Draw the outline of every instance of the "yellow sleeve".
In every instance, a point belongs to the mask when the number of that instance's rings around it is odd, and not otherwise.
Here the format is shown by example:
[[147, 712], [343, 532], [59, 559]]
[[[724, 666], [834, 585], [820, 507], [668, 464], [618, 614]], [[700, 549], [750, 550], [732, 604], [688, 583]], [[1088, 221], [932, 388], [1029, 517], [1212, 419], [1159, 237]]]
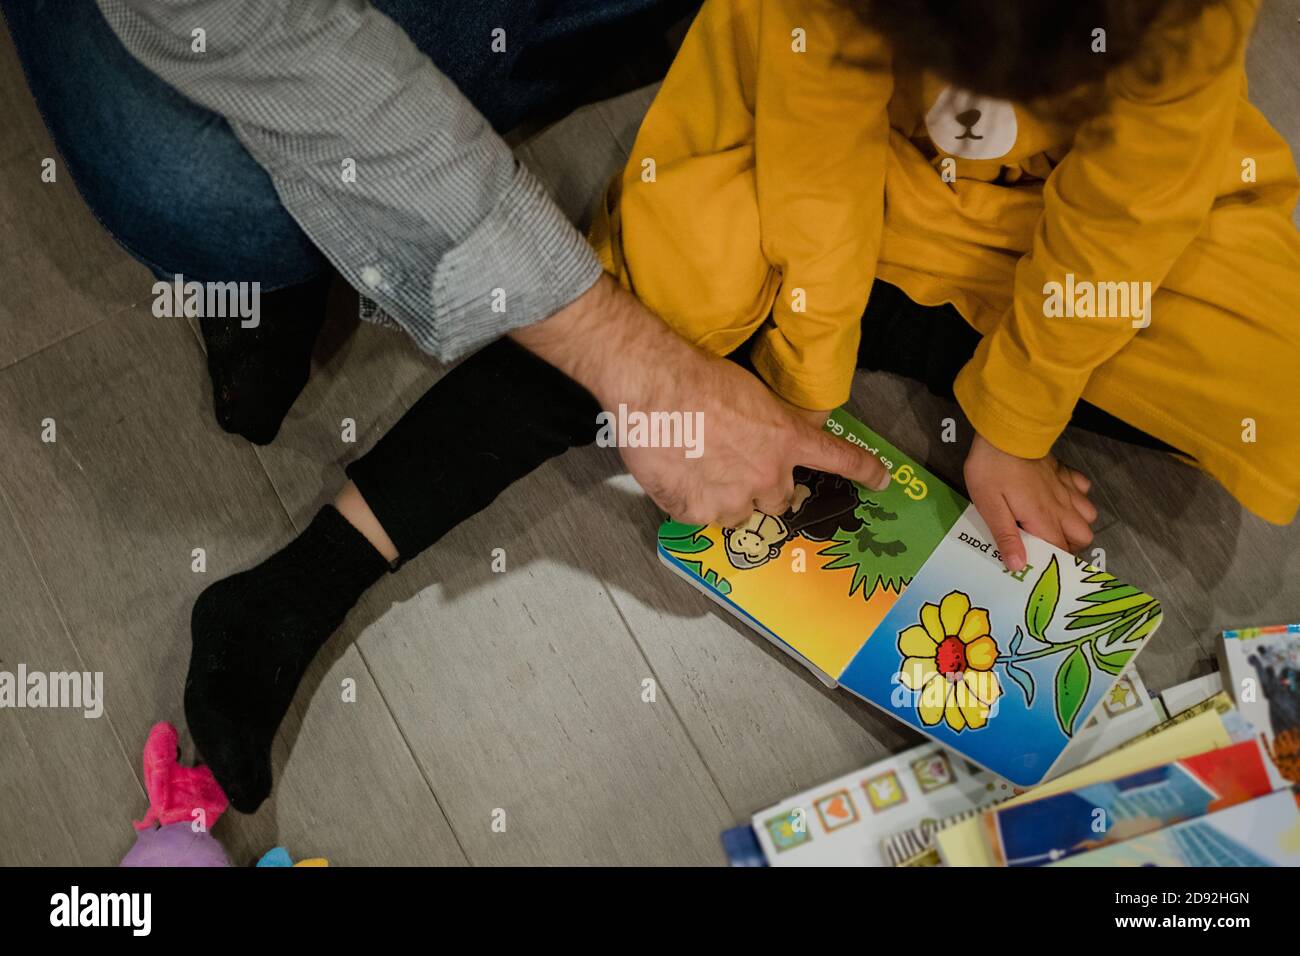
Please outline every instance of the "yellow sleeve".
[[1111, 98], [1105, 114], [1083, 125], [1072, 148], [1044, 185], [1044, 209], [1029, 252], [1017, 264], [1012, 309], [984, 339], [954, 382], [956, 397], [977, 431], [999, 449], [1024, 458], [1045, 456], [1068, 422], [1093, 370], [1123, 348], [1145, 324], [1163, 321], [1148, 308], [1145, 317], [1130, 301], [1129, 314], [1104, 318], [1058, 315], [1071, 288], [1081, 311], [1097, 312], [1102, 298], [1107, 312], [1123, 302], [1117, 283], [1147, 283], [1152, 294], [1204, 224], [1225, 175], [1238, 98], [1244, 93], [1244, 50], [1258, 0], [1233, 0], [1207, 8], [1191, 27], [1183, 54], [1172, 54], [1159, 81], [1143, 79], [1138, 63], [1117, 69], [1109, 81]]
[[763, 256], [782, 276], [771, 319], [755, 340], [752, 361], [770, 387], [789, 402], [810, 409], [831, 409], [847, 401], [856, 364], [861, 322], [875, 270], [883, 222], [884, 187], [889, 135], [887, 108], [893, 84], [887, 47], [839, 0], [764, 0], [760, 9], [755, 106], [755, 172]]

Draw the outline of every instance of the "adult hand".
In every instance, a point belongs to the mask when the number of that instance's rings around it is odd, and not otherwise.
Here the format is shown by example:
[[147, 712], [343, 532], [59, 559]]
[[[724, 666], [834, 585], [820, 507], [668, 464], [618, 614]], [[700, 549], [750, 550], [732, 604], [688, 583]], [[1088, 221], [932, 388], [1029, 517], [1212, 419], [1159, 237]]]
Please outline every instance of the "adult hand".
[[1061, 463], [1050, 455], [1036, 459], [1023, 459], [1001, 451], [976, 433], [964, 467], [964, 475], [971, 500], [990, 529], [1007, 569], [1019, 571], [1026, 564], [1026, 552], [1019, 532], [1021, 528], [1067, 551], [1078, 552], [1092, 541], [1091, 525], [1099, 514], [1087, 497], [1091, 484], [1086, 477]]
[[625, 463], [652, 499], [674, 518], [692, 524], [719, 523], [730, 528], [745, 523], [755, 509], [771, 514], [781, 514], [789, 507], [794, 491], [792, 471], [798, 465], [842, 475], [878, 490], [888, 487], [890, 476], [877, 457], [820, 429], [827, 418], [793, 407], [776, 397], [762, 381], [733, 362], [697, 353], [682, 356], [683, 366], [698, 365], [699, 370], [681, 378], [649, 380], [631, 388], [639, 405], [619, 396], [632, 407], [699, 412], [704, 424], [703, 454], [696, 460], [685, 459], [680, 450], [642, 447], [620, 449]]
[[888, 486], [890, 475], [878, 459], [861, 448], [822, 432], [815, 413], [793, 407], [775, 396], [759, 379], [730, 361], [707, 354], [687, 343], [606, 275], [595, 286], [567, 308], [544, 321], [511, 333], [518, 342], [587, 387], [605, 410], [624, 405], [631, 411], [698, 413], [703, 424], [701, 454], [689, 459], [682, 448], [620, 447], [624, 462], [647, 494], [674, 519], [694, 524], [740, 525], [756, 509], [778, 514], [786, 510], [793, 493], [793, 468], [798, 465], [842, 475], [879, 491]]

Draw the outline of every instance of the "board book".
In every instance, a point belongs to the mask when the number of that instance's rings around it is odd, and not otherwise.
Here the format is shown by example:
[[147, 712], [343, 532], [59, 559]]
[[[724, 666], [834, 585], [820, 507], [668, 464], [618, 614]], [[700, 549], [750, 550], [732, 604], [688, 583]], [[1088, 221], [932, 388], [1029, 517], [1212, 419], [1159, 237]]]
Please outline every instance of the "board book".
[[1040, 866], [1116, 843], [1266, 795], [1275, 789], [1260, 744], [1253, 739], [1109, 780], [1092, 783], [1065, 792], [1012, 806], [992, 809], [981, 815], [986, 837], [999, 866]]
[[[1178, 760], [1237, 742], [1228, 731], [1220, 714], [1210, 709], [1184, 721], [1167, 724], [1157, 733], [1133, 742], [1089, 764], [1006, 801], [1006, 806], [1013, 806], [1130, 774], [1174, 760]], [[942, 829], [934, 838], [943, 863], [949, 866], [995, 866], [997, 862], [988, 843], [980, 819], [970, 819]]]
[[[765, 866], [926, 866], [940, 863], [933, 836], [943, 827], [977, 815], [981, 809], [1026, 791], [927, 742], [788, 798], [753, 815], [749, 826], [728, 831], [722, 836], [733, 865], [748, 865], [751, 847]], [[1066, 754], [1086, 760], [1137, 737], [1156, 720], [1156, 708], [1136, 672], [1122, 676]]]
[[753, 815], [751, 825], [770, 866], [891, 866], [898, 862], [891, 853], [892, 838], [925, 822], [975, 811], [1019, 792], [1005, 781], [963, 761], [929, 742], [783, 800]]
[[666, 522], [658, 532], [658, 553], [665, 564], [813, 671], [830, 686], [838, 684], [993, 773], [1025, 788], [1051, 776], [1063, 753], [1162, 621], [1158, 600], [1032, 535], [1023, 534], [1029, 561], [1020, 572], [1007, 572], [987, 527], [969, 501], [842, 409], [828, 418], [827, 430], [879, 456], [894, 480], [880, 493], [831, 474], [796, 468], [792, 507], [780, 516], [758, 512], [736, 529]]
[[1300, 809], [1295, 792], [1285, 789], [1122, 842], [1053, 862], [1048, 866], [1127, 867], [1253, 867], [1300, 866]]
[[1278, 771], [1291, 783], [1300, 784], [1300, 625], [1293, 624], [1225, 631], [1221, 636], [1220, 653], [1224, 687], [1231, 692], [1243, 716], [1253, 724]]

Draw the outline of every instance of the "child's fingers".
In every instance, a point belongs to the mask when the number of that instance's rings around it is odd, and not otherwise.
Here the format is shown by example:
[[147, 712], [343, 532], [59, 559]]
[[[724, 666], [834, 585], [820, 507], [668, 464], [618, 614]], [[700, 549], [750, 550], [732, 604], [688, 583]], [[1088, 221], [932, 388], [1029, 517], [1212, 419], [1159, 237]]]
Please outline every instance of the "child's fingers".
[[1059, 465], [1060, 472], [1064, 480], [1075, 489], [1086, 496], [1089, 492], [1091, 487], [1091, 481], [1081, 473], [1065, 465]]
[[1087, 496], [1087, 489], [1092, 485], [1086, 477], [1064, 465], [1058, 465], [1057, 475], [1060, 483], [1055, 494], [1061, 503], [1070, 507], [1090, 524], [1097, 520], [1098, 512]]
[[1093, 535], [1089, 524], [1082, 519], [1080, 515], [1067, 513], [1061, 519], [1060, 527], [1065, 536], [1068, 545], [1065, 549], [1075, 554], [1087, 547], [1093, 541]]
[[811, 468], [835, 474], [848, 478], [879, 492], [888, 488], [891, 478], [888, 471], [876, 456], [855, 445], [809, 427], [804, 430], [804, 438], [795, 456], [795, 463]]
[[1053, 545], [1064, 550], [1069, 550], [1069, 539], [1063, 529], [1059, 513], [1054, 512], [1050, 514], [1028, 514], [1020, 519], [1020, 523], [1024, 530]]
[[1021, 570], [1026, 562], [1026, 554], [1016, 519], [1004, 497], [999, 493], [985, 495], [980, 491], [970, 488], [972, 502], [993, 534], [995, 543], [1001, 554], [1004, 565], [1012, 572]]
[[1090, 525], [1097, 520], [1099, 513], [1097, 509], [1085, 495], [1077, 492], [1073, 492], [1070, 499], [1074, 509], [1080, 517]]
[[1085, 520], [1080, 510], [1080, 504], [1092, 508], [1085, 497], [1072, 491], [1073, 498], [1067, 496], [1065, 500], [1039, 502], [1036, 508], [1020, 508], [1017, 515], [1021, 526], [1027, 531], [1059, 548], [1074, 553], [1091, 544], [1092, 536], [1089, 522]]

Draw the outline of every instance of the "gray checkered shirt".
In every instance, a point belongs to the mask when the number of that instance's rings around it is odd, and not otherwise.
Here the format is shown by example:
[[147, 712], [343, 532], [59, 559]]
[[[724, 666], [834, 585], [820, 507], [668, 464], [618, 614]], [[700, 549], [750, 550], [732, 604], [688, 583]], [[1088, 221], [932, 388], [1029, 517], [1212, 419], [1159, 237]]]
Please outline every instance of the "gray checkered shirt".
[[[136, 59], [191, 100], [225, 117], [242, 143], [271, 176], [281, 201], [315, 244], [358, 291], [372, 299], [426, 351], [450, 360], [508, 331], [545, 318], [586, 291], [601, 273], [593, 251], [477, 110], [391, 20], [363, 0], [97, 0], [108, 22]], [[192, 52], [194, 29], [205, 31], [206, 52]], [[355, 181], [344, 181], [347, 159], [355, 160]]]

